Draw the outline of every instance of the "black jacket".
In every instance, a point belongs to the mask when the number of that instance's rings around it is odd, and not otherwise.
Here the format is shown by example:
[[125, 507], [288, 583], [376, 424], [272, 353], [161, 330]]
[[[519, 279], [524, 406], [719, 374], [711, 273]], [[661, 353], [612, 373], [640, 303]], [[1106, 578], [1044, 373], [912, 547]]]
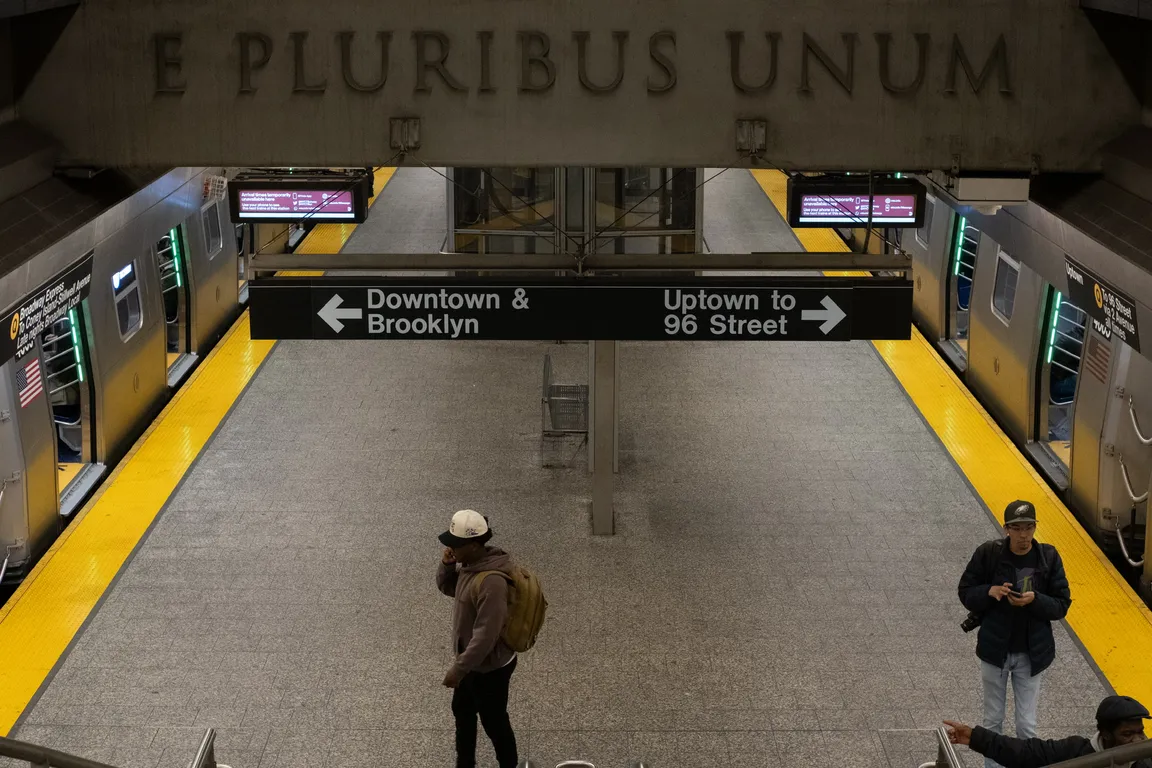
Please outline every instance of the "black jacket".
[[[970, 749], [991, 759], [1005, 768], [1040, 768], [1096, 752], [1089, 739], [1077, 735], [1059, 740], [1021, 739], [1001, 735], [978, 726], [973, 729], [970, 741]], [[1145, 759], [1134, 763], [1132, 768], [1152, 768], [1152, 761]]]
[[1026, 611], [1028, 618], [1028, 643], [1031, 673], [1035, 676], [1051, 665], [1055, 657], [1055, 645], [1051, 623], [1065, 618], [1071, 602], [1069, 586], [1060, 556], [1054, 546], [1037, 542], [1041, 563], [1032, 581], [1035, 598], [1031, 604], [1023, 607], [1012, 606], [1006, 598], [997, 601], [988, 594], [994, 584], [1016, 581], [1011, 563], [1001, 556], [1009, 546], [1006, 538], [983, 543], [974, 553], [958, 584], [959, 599], [967, 609], [984, 616], [978, 634], [976, 654], [982, 661], [1001, 667], [1008, 657], [1014, 611]]

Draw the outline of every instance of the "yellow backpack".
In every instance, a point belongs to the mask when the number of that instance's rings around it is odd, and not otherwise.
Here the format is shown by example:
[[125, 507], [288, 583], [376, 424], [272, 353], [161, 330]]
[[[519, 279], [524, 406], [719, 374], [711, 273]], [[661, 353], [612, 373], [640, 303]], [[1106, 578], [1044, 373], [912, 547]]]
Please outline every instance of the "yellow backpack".
[[538, 579], [533, 572], [520, 566], [515, 566], [513, 575], [494, 570], [479, 572], [474, 580], [474, 597], [478, 597], [480, 588], [484, 578], [489, 575], [495, 574], [507, 580], [509, 585], [508, 602], [508, 616], [503, 635], [504, 642], [517, 653], [526, 652], [534, 646], [539, 632], [543, 624], [548, 603], [545, 598]]

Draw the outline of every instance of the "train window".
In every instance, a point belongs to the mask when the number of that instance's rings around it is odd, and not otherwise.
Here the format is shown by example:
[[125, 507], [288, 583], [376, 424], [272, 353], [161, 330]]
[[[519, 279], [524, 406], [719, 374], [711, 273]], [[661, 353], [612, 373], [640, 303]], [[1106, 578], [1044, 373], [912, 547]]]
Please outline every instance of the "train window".
[[1062, 293], [1055, 292], [1043, 360], [1042, 381], [1047, 384], [1047, 396], [1041, 400], [1039, 433], [1046, 436], [1045, 442], [1051, 451], [1066, 467], [1070, 466], [1073, 421], [1079, 371], [1086, 334], [1086, 312], [1062, 298]]
[[219, 206], [218, 201], [212, 201], [204, 206], [201, 210], [205, 237], [205, 245], [209, 259], [213, 258], [222, 250], [223, 240]]
[[112, 275], [112, 284], [119, 328], [122, 340], [126, 340], [142, 327], [142, 308], [135, 260], [134, 260]]
[[1019, 274], [1019, 263], [1010, 258], [1002, 249], [998, 249], [998, 256], [992, 302], [992, 307], [995, 314], [1007, 325], [1012, 319]]
[[928, 194], [925, 198], [925, 213], [923, 226], [915, 230], [915, 237], [918, 243], [924, 248], [928, 248], [930, 242], [932, 221], [935, 207], [936, 200]]

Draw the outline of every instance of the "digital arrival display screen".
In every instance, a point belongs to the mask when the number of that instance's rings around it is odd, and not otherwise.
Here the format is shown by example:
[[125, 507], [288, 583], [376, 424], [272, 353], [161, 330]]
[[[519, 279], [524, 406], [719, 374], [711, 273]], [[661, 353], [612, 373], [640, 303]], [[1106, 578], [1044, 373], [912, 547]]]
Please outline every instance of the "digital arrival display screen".
[[[799, 223], [804, 224], [821, 224], [827, 226], [839, 226], [857, 224], [869, 221], [869, 197], [865, 195], [803, 194], [800, 199]], [[872, 197], [871, 221], [875, 224], [913, 224], [916, 220], [917, 207], [915, 195], [884, 195]]]
[[356, 217], [352, 191], [310, 190], [291, 191], [268, 189], [240, 190], [238, 197], [239, 205], [238, 216], [243, 219], [263, 218], [269, 215], [282, 215], [298, 218], [308, 217], [317, 219], [351, 221]]
[[271, 178], [266, 176], [258, 179], [236, 179], [229, 182], [229, 200], [233, 223], [286, 223], [317, 222], [362, 223], [367, 215], [369, 188], [364, 179], [352, 177], [305, 178], [293, 177]]
[[831, 227], [867, 227], [870, 219], [872, 226], [899, 228], [917, 228], [923, 225], [925, 202], [925, 188], [918, 180], [910, 178], [873, 178], [870, 182], [867, 176], [826, 176], [816, 177], [794, 176], [788, 179], [787, 209], [789, 225], [796, 228]]

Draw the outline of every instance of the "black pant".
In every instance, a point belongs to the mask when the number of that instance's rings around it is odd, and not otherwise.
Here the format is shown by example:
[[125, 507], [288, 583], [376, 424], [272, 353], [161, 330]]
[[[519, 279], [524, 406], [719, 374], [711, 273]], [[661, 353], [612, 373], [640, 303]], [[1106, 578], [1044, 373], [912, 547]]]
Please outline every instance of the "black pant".
[[500, 768], [516, 768], [518, 756], [515, 738], [507, 711], [510, 679], [518, 663], [514, 660], [503, 668], [487, 673], [469, 673], [459, 683], [453, 696], [452, 707], [456, 725], [457, 768], [476, 768], [477, 725], [476, 719], [478, 715], [486, 733], [492, 741]]

